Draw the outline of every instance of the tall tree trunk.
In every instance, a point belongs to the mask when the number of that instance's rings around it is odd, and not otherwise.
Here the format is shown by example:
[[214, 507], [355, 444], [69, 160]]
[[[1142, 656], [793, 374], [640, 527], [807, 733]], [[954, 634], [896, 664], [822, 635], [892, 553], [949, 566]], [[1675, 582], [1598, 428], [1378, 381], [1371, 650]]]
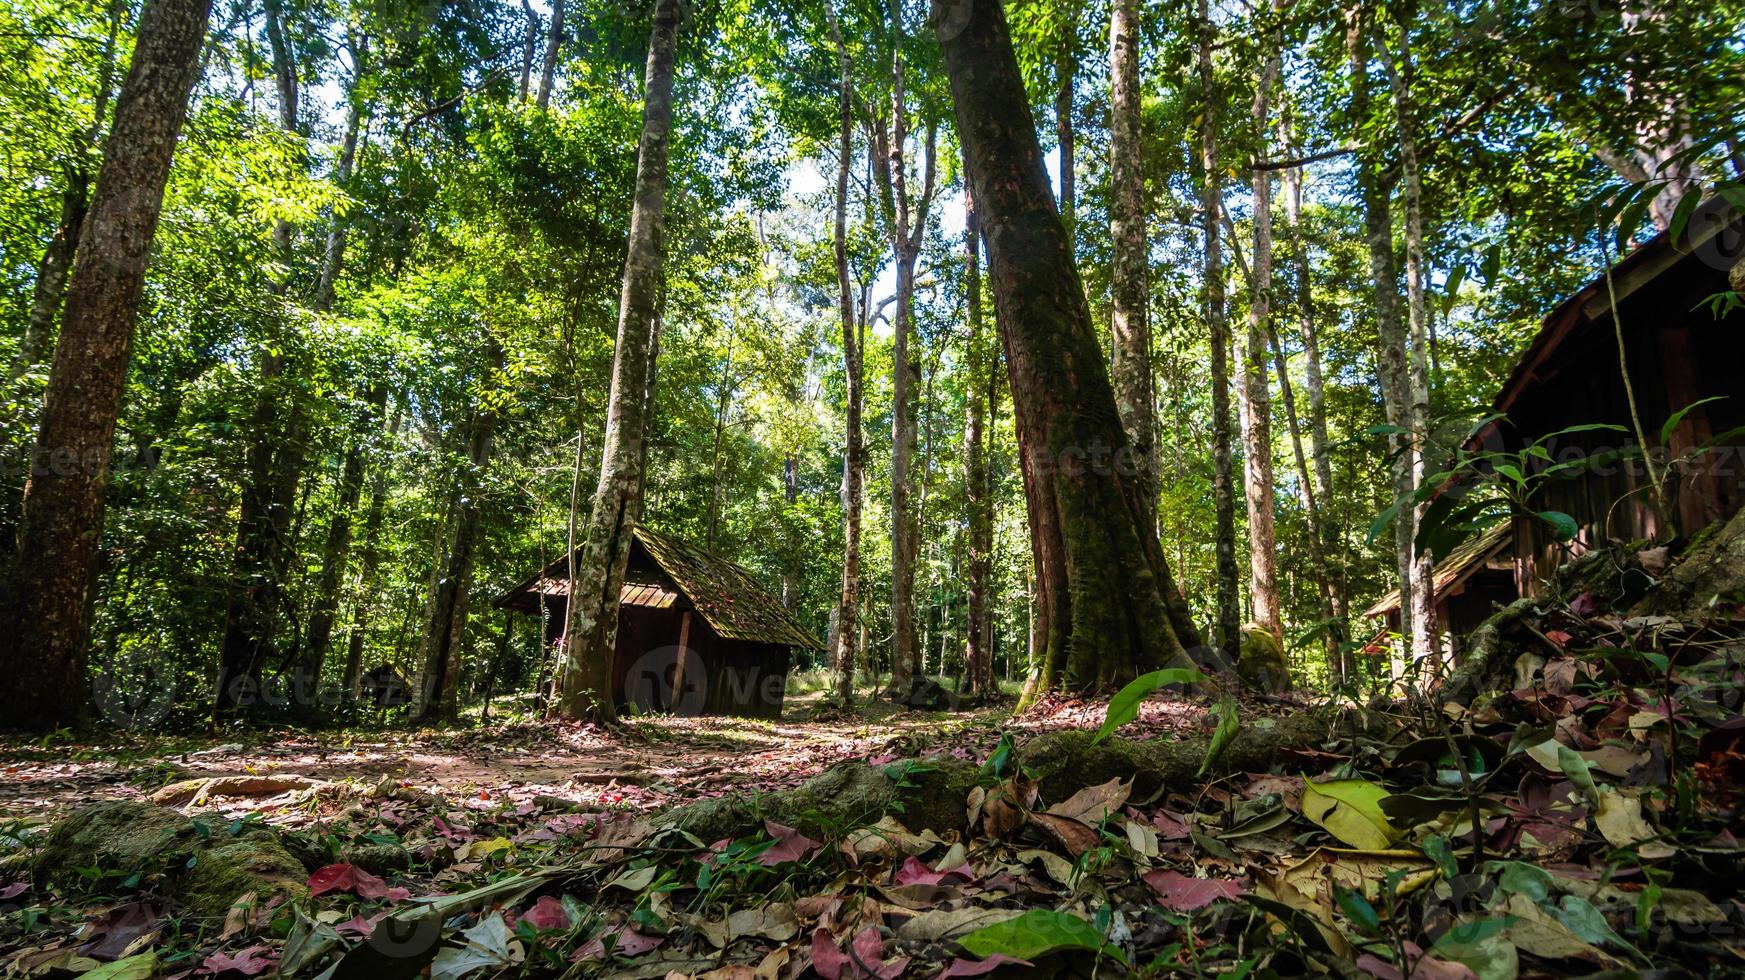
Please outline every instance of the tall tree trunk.
[[936, 125], [929, 123], [924, 143], [923, 187], [918, 198], [910, 193], [907, 170], [908, 109], [906, 103], [906, 67], [903, 52], [903, 13], [899, 0], [890, 0], [888, 12], [893, 38], [891, 117], [888, 125], [882, 116], [872, 120], [873, 154], [882, 208], [891, 240], [896, 286], [896, 309], [894, 318], [891, 495], [892, 534], [891, 589], [893, 626], [891, 696], [906, 699], [921, 661], [915, 621], [914, 579], [918, 550], [917, 516], [910, 486], [917, 442], [919, 353], [912, 343], [915, 272], [934, 189]]
[[[260, 352], [260, 381], [251, 418], [252, 440], [246, 455], [229, 599], [220, 650], [213, 719], [217, 723], [258, 702], [261, 691], [260, 667], [273, 648], [276, 619], [280, 607], [291, 518], [291, 499], [302, 464], [301, 432], [303, 421], [295, 392], [286, 392], [278, 381], [286, 365], [285, 354], [273, 344]], [[299, 81], [293, 53], [284, 30], [282, 0], [265, 0], [266, 24], [282, 128], [295, 134], [299, 128]], [[293, 226], [281, 219], [274, 224], [272, 235], [284, 265], [284, 277], [272, 286], [276, 296], [284, 297], [290, 288]]]
[[[334, 183], [343, 191], [349, 191], [360, 142], [362, 120], [368, 109], [361, 101], [361, 84], [363, 80], [368, 49], [368, 38], [358, 33], [351, 42], [354, 61], [354, 73], [348, 99], [348, 108], [341, 150], [334, 172]], [[325, 313], [331, 309], [335, 300], [335, 283], [343, 267], [348, 222], [335, 212], [329, 219], [330, 223], [312, 306], [316, 313]]]
[[[361, 565], [358, 581], [356, 602], [348, 641], [343, 683], [348, 696], [355, 701], [358, 695], [362, 671], [362, 661], [368, 617], [381, 557], [378, 541], [385, 515], [387, 494], [387, 467], [384, 463], [377, 466], [371, 478], [370, 492], [371, 498], [360, 543]], [[404, 407], [397, 403], [388, 428], [388, 437], [391, 443], [398, 436], [404, 417]]]
[[[1427, 275], [1422, 210], [1422, 193], [1417, 141], [1417, 115], [1412, 88], [1414, 77], [1409, 37], [1410, 21], [1401, 21], [1397, 64], [1383, 46], [1382, 53], [1394, 99], [1400, 146], [1400, 171], [1406, 230], [1406, 277], [1409, 325], [1407, 371], [1409, 407], [1411, 487], [1415, 490], [1428, 473], [1429, 385], [1429, 319], [1425, 292]], [[1414, 660], [1437, 656], [1439, 631], [1435, 610], [1433, 556], [1420, 550], [1414, 542], [1407, 586], [1411, 608], [1411, 647]], [[1414, 507], [1413, 526], [1417, 526], [1429, 503], [1425, 502]]]
[[662, 231], [667, 180], [676, 38], [680, 11], [678, 0], [656, 0], [645, 75], [645, 104], [634, 197], [600, 473], [580, 548], [568, 610], [559, 710], [568, 717], [612, 721], [617, 715], [612, 683], [619, 600], [640, 505], [642, 449], [647, 427], [647, 384], [663, 276]]
[[837, 612], [836, 648], [830, 652], [837, 677], [839, 701], [845, 706], [851, 702], [858, 627], [863, 450], [862, 445], [862, 365], [847, 247], [848, 185], [852, 160], [853, 96], [852, 62], [833, 3], [825, 3], [839, 64], [839, 111], [838, 162], [834, 204], [833, 255], [838, 288], [838, 301], [846, 386], [844, 463], [840, 497], [844, 515], [844, 561]]
[[454, 721], [459, 713], [458, 685], [469, 610], [468, 606], [479, 537], [482, 484], [490, 453], [497, 418], [493, 410], [479, 408], [469, 428], [466, 459], [457, 480], [455, 506], [457, 514], [452, 546], [437, 586], [424, 636], [422, 678], [415, 718], [426, 721]]
[[[1272, 327], [1272, 171], [1253, 170], [1253, 257], [1249, 316], [1242, 384], [1246, 412], [1245, 483], [1250, 549], [1250, 586], [1254, 621], [1283, 643], [1278, 591], [1268, 340]], [[1266, 62], [1251, 106], [1257, 134], [1267, 134], [1272, 90], [1281, 68], [1282, 54], [1276, 48]], [[1282, 36], [1275, 43], [1282, 46]]]
[[1116, 413], [1114, 393], [1048, 180], [1031, 113], [1001, 5], [961, 0], [936, 0], [934, 20], [943, 49], [970, 181], [989, 249], [989, 263], [1022, 443], [1028, 446], [1030, 508], [1044, 537], [1057, 546], [1043, 557], [1048, 624], [1041, 676], [1034, 691], [1061, 683], [1082, 689], [1107, 688], [1157, 666], [1189, 663], [1184, 635], [1165, 598], [1174, 587], [1137, 480], [1110, 463], [1110, 454], [1130, 449]]
[[102, 525], [105, 485], [148, 259], [162, 205], [163, 191], [197, 71], [198, 58], [210, 11], [210, 0], [150, 0], [142, 11], [129, 72], [122, 86], [95, 191], [74, 258], [61, 334], [56, 346], [33, 456], [74, 461], [72, 465], [33, 467], [23, 497], [18, 553], [32, 558], [17, 564], [12, 582], [10, 627], [0, 630], [0, 664], [10, 681], [0, 698], [0, 714], [9, 726], [35, 729], [73, 722], [86, 704], [85, 659], [90, 623], [89, 589]]
[[980, 260], [981, 232], [975, 209], [973, 193], [965, 192], [965, 297], [968, 326], [965, 430], [963, 435], [965, 459], [964, 481], [969, 533], [966, 590], [965, 666], [972, 694], [987, 694], [991, 675], [987, 632], [989, 579], [991, 570], [992, 518], [984, 440], [984, 379], [988, 371], [983, 323]]
[[520, 101], [525, 103], [530, 96], [532, 67], [539, 33], [540, 19], [529, 0], [521, 0], [521, 5], [526, 22], [523, 44], [518, 92]]
[[1148, 310], [1148, 257], [1142, 135], [1142, 94], [1139, 78], [1139, 0], [1113, 0], [1111, 23], [1111, 115], [1110, 174], [1112, 375], [1123, 426], [1133, 449], [1140, 484], [1148, 504], [1155, 508], [1160, 486], [1156, 446], [1157, 417]]
[[540, 109], [548, 108], [564, 31], [565, 0], [552, 0], [552, 17], [547, 34], [544, 63], [535, 102]]
[[1215, 644], [1233, 658], [1239, 648], [1240, 602], [1236, 556], [1235, 495], [1231, 445], [1230, 402], [1229, 330], [1226, 316], [1224, 275], [1220, 222], [1222, 207], [1217, 131], [1217, 92], [1213, 69], [1214, 29], [1207, 0], [1199, 0], [1198, 72], [1203, 106], [1200, 138], [1203, 179], [1201, 195], [1205, 243], [1203, 275], [1204, 303], [1211, 349], [1213, 485], [1216, 553]]
[[363, 489], [367, 447], [380, 423], [380, 413], [385, 405], [386, 387], [378, 383], [367, 396], [359, 434], [355, 436], [343, 462], [339, 486], [324, 548], [322, 564], [315, 588], [316, 597], [310, 617], [302, 672], [311, 684], [318, 687], [323, 667], [330, 651], [340, 592], [353, 539], [353, 516]]
[[[1372, 147], [1359, 152], [1358, 181], [1372, 281], [1378, 342], [1377, 369], [1387, 422], [1395, 430], [1388, 436], [1395, 501], [1400, 504], [1394, 521], [1396, 569], [1401, 590], [1408, 590], [1412, 577], [1413, 512], [1410, 506], [1412, 475], [1409, 440], [1403, 434], [1409, 430], [1410, 415], [1405, 332], [1400, 320], [1398, 280], [1394, 257], [1390, 178], [1383, 173], [1383, 165]], [[1368, 70], [1369, 51], [1361, 4], [1349, 8], [1347, 41], [1353, 89], [1350, 108], [1353, 126], [1363, 126], [1371, 111]], [[1412, 602], [1401, 602], [1402, 635], [1412, 636]]]

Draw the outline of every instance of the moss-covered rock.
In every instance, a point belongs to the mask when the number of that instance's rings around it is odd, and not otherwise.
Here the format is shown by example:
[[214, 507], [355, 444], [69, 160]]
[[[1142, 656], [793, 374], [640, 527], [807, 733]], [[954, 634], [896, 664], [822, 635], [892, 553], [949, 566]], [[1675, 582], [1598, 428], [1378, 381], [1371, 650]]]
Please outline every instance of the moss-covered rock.
[[1631, 611], [1632, 615], [1662, 615], [1694, 623], [1712, 619], [1719, 610], [1745, 603], [1745, 510], [1723, 524], [1712, 524], [1693, 538], [1678, 564]]
[[1258, 624], [1250, 623], [1241, 627], [1237, 672], [1244, 686], [1250, 690], [1272, 692], [1288, 691], [1292, 687], [1288, 661], [1282, 645], [1272, 632]]
[[39, 883], [51, 884], [69, 894], [103, 890], [137, 875], [142, 888], [155, 886], [180, 897], [190, 909], [200, 915], [223, 916], [238, 897], [252, 890], [262, 902], [274, 895], [299, 896], [304, 894], [307, 870], [270, 828], [255, 825], [242, 827], [233, 835], [230, 822], [208, 817], [190, 818], [172, 809], [138, 802], [116, 801], [88, 806], [66, 817], [52, 829], [33, 863], [33, 872]]

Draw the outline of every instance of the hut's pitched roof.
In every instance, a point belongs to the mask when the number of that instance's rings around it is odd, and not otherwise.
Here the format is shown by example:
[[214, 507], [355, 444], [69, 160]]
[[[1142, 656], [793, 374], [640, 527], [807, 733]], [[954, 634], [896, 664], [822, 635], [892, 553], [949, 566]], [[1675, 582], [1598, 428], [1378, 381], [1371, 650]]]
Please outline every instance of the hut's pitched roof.
[[[1508, 545], [1510, 540], [1510, 525], [1504, 521], [1451, 551], [1433, 570], [1433, 595], [1439, 599], [1482, 569]], [[1400, 591], [1395, 591], [1384, 597], [1364, 613], [1367, 618], [1379, 617], [1398, 609], [1401, 599]]]
[[[668, 608], [682, 596], [715, 633], [725, 639], [822, 649], [822, 644], [784, 608], [780, 600], [763, 587], [745, 567], [640, 525], [634, 531], [636, 542], [677, 590], [675, 594], [666, 582], [625, 581], [620, 600], [623, 604]], [[518, 599], [536, 595], [568, 596], [567, 558], [560, 558], [495, 600], [495, 606], [527, 609]]]

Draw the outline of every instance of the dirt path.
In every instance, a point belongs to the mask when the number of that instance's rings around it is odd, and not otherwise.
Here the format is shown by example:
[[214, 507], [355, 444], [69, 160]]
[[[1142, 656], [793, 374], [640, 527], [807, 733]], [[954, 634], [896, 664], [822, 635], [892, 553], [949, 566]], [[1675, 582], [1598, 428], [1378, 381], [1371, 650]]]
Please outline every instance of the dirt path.
[[[583, 810], [650, 810], [733, 791], [765, 792], [790, 787], [844, 759], [891, 759], [938, 751], [980, 760], [998, 743], [1000, 725], [1026, 732], [1066, 726], [1095, 727], [1102, 706], [1062, 701], [1013, 724], [999, 708], [955, 714], [903, 712], [885, 703], [863, 704], [861, 717], [837, 720], [803, 720], [816, 714], [815, 698], [798, 697], [781, 720], [653, 717], [628, 721], [615, 733], [587, 725], [545, 723], [448, 730], [310, 733], [290, 730], [253, 732], [247, 742], [189, 739], [140, 738], [47, 744], [0, 741], [0, 821], [42, 822], [81, 805], [103, 800], [144, 798], [173, 780], [246, 775], [297, 775], [365, 790], [386, 781], [434, 795], [497, 806], [561, 799]], [[211, 808], [236, 814], [255, 812], [277, 823], [297, 825], [321, 815], [323, 809], [289, 795], [282, 801], [247, 798], [213, 799]], [[1158, 733], [1187, 731], [1198, 725], [1198, 707], [1183, 703], [1150, 704], [1140, 724]]]

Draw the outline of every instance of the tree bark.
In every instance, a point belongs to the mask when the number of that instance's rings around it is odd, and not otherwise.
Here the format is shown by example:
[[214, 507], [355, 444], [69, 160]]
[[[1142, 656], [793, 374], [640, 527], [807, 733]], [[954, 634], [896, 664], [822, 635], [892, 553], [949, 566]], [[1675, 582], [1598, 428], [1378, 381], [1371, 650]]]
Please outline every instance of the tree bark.
[[612, 721], [617, 715], [612, 682], [619, 600], [640, 505], [642, 449], [648, 414], [646, 389], [663, 275], [662, 231], [667, 180], [676, 38], [680, 11], [678, 0], [658, 0], [654, 13], [645, 76], [645, 105], [634, 197], [599, 481], [593, 496], [571, 592], [558, 708], [567, 717]]
[[[1242, 384], [1245, 406], [1245, 484], [1250, 550], [1250, 588], [1254, 622], [1283, 642], [1277, 581], [1277, 559], [1268, 341], [1272, 328], [1272, 171], [1253, 170], [1253, 249], [1251, 295]], [[1282, 55], [1276, 47], [1267, 61], [1257, 85], [1251, 111], [1257, 134], [1266, 134], [1272, 94], [1281, 67]]]
[[[360, 543], [361, 561], [356, 602], [348, 641], [343, 683], [348, 696], [355, 701], [358, 695], [362, 671], [362, 659], [369, 611], [381, 558], [378, 539], [385, 516], [387, 493], [387, 467], [384, 461], [377, 466], [371, 478], [370, 494], [371, 498]], [[390, 442], [398, 436], [403, 420], [403, 407], [397, 404], [387, 431]]]
[[[1387, 421], [1394, 430], [1388, 437], [1395, 496], [1400, 505], [1394, 522], [1396, 569], [1401, 589], [1408, 589], [1412, 576], [1413, 513], [1409, 504], [1412, 490], [1409, 440], [1404, 435], [1410, 427], [1409, 389], [1407, 384], [1406, 337], [1400, 318], [1397, 273], [1394, 260], [1390, 181], [1372, 147], [1361, 148], [1358, 163], [1358, 184], [1372, 279], [1378, 343], [1377, 370]], [[1347, 42], [1353, 88], [1350, 107], [1353, 124], [1361, 127], [1370, 114], [1371, 99], [1368, 75], [1368, 46], [1361, 5], [1347, 9], [1348, 25]], [[1412, 602], [1401, 602], [1402, 635], [1412, 636]]]
[[363, 489], [367, 447], [380, 423], [380, 413], [385, 405], [386, 387], [378, 383], [367, 396], [362, 419], [362, 430], [353, 440], [344, 460], [333, 512], [323, 550], [323, 559], [315, 590], [316, 597], [309, 621], [303, 671], [311, 684], [319, 685], [322, 670], [330, 650], [341, 588], [353, 540], [353, 513], [357, 506]]
[[547, 35], [543, 68], [537, 92], [536, 103], [539, 108], [543, 109], [548, 107], [554, 81], [557, 62], [562, 42], [565, 11], [565, 0], [552, 0], [552, 16]]
[[852, 62], [833, 3], [825, 3], [839, 68], [839, 126], [833, 247], [846, 386], [844, 417], [845, 437], [841, 500], [844, 516], [844, 560], [837, 614], [836, 647], [830, 652], [837, 677], [838, 698], [844, 706], [852, 702], [859, 608], [863, 447], [862, 432], [863, 373], [847, 247], [848, 185], [852, 160], [853, 96]]
[[210, 12], [210, 0], [153, 0], [142, 10], [129, 72], [122, 86], [94, 195], [75, 254], [60, 339], [57, 343], [32, 460], [34, 464], [23, 497], [18, 553], [31, 559], [17, 563], [12, 584], [11, 624], [0, 641], [0, 663], [11, 682], [0, 699], [7, 725], [34, 729], [74, 722], [86, 704], [85, 659], [90, 623], [89, 588], [102, 525], [106, 478], [150, 251], [161, 210], [164, 187], [197, 72], [198, 57]]
[[914, 580], [918, 549], [917, 518], [911, 485], [917, 441], [919, 352], [912, 343], [915, 272], [934, 190], [936, 125], [929, 124], [924, 142], [923, 186], [918, 198], [910, 193], [907, 162], [908, 118], [902, 8], [898, 0], [890, 0], [888, 11], [893, 37], [891, 117], [871, 119], [873, 161], [879, 186], [880, 201], [891, 242], [896, 286], [896, 308], [894, 317], [891, 494], [892, 531], [891, 586], [893, 627], [891, 680], [888, 693], [899, 700], [906, 698], [921, 665], [915, 618]]
[[1233, 658], [1239, 647], [1240, 601], [1236, 556], [1235, 493], [1231, 446], [1229, 336], [1225, 305], [1224, 267], [1220, 237], [1222, 204], [1218, 150], [1216, 100], [1218, 96], [1213, 69], [1214, 28], [1206, 0], [1199, 0], [1198, 74], [1203, 107], [1200, 140], [1203, 179], [1201, 201], [1205, 243], [1203, 286], [1211, 354], [1213, 485], [1216, 553], [1215, 644]]
[[[1397, 61], [1383, 47], [1382, 52], [1393, 96], [1399, 138], [1401, 183], [1406, 229], [1406, 279], [1409, 332], [1407, 338], [1407, 379], [1411, 485], [1414, 492], [1428, 472], [1429, 384], [1429, 322], [1425, 290], [1427, 273], [1422, 212], [1422, 193], [1417, 141], [1417, 115], [1412, 88], [1414, 73], [1409, 39], [1410, 23], [1402, 20]], [[1437, 656], [1439, 629], [1436, 620], [1432, 555], [1422, 552], [1413, 541], [1407, 598], [1412, 608], [1410, 642], [1414, 660]], [[1429, 503], [1425, 501], [1414, 506], [1413, 527], [1417, 526]]]
[[1076, 207], [1076, 139], [1074, 116], [1076, 73], [1077, 12], [1074, 0], [1063, 0], [1061, 45], [1056, 57], [1056, 79], [1055, 116], [1059, 174], [1059, 212], [1067, 230], [1069, 250], [1074, 246]]
[[985, 446], [984, 379], [988, 372], [983, 322], [980, 257], [981, 235], [972, 192], [965, 191], [965, 304], [968, 323], [966, 397], [964, 440], [965, 465], [964, 480], [969, 535], [968, 542], [966, 593], [965, 665], [972, 694], [986, 695], [992, 675], [988, 642], [988, 589], [991, 570], [992, 517]]
[[414, 718], [425, 721], [454, 721], [458, 716], [458, 686], [480, 527], [482, 485], [490, 454], [497, 418], [496, 413], [487, 408], [478, 408], [469, 429], [466, 457], [456, 483], [456, 522], [452, 546], [436, 590], [424, 636], [423, 673]]
[[523, 44], [518, 93], [520, 102], [526, 103], [530, 95], [532, 66], [539, 32], [540, 21], [529, 0], [520, 0], [523, 14], [526, 19], [526, 25]]
[[1041, 557], [1048, 628], [1038, 691], [1062, 683], [1081, 689], [1109, 688], [1156, 666], [1191, 663], [1166, 597], [1174, 587], [1138, 484], [1122, 457], [1133, 452], [1120, 425], [1113, 390], [1059, 214], [1055, 208], [1034, 124], [1001, 5], [961, 0], [936, 0], [934, 19], [943, 48], [968, 174], [989, 250], [989, 265], [1022, 443], [1026, 446], [1028, 506], [1044, 539], [1057, 546]]
[[1110, 174], [1112, 375], [1123, 426], [1133, 447], [1144, 497], [1154, 509], [1161, 488], [1157, 456], [1156, 392], [1151, 357], [1151, 338], [1148, 320], [1148, 261], [1139, 68], [1140, 25], [1138, 0], [1113, 0], [1111, 19], [1111, 111]]
[[[251, 418], [252, 439], [246, 454], [229, 599], [220, 651], [213, 717], [215, 723], [257, 703], [262, 690], [260, 667], [272, 647], [285, 570], [287, 540], [291, 523], [291, 499], [303, 461], [301, 440], [302, 418], [296, 395], [277, 383], [287, 363], [284, 352], [268, 344], [260, 353], [260, 381]], [[266, 23], [282, 129], [295, 134], [299, 129], [299, 81], [293, 53], [284, 31], [282, 0], [265, 0]], [[272, 234], [284, 264], [284, 277], [272, 286], [274, 294], [284, 298], [290, 287], [293, 227], [288, 221], [276, 220]]]

